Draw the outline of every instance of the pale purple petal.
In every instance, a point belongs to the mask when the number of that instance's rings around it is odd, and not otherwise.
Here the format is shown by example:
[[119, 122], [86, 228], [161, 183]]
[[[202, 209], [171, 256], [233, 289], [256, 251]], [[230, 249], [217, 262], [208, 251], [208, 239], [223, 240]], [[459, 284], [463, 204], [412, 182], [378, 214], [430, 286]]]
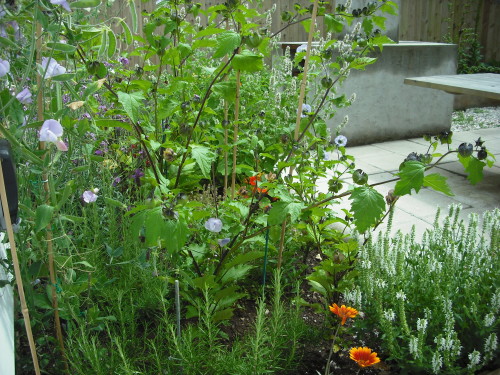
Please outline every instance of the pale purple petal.
[[334, 139], [334, 143], [339, 147], [342, 147], [346, 146], [347, 142], [347, 138], [341, 134]]
[[220, 247], [224, 247], [225, 246], [230, 242], [230, 238], [226, 238], [222, 239], [218, 239], [217, 241]]
[[24, 88], [21, 92], [16, 95], [16, 98], [23, 104], [28, 104], [32, 103], [32, 98], [31, 100], [32, 95], [28, 88]]
[[92, 191], [88, 190], [89, 191], [85, 191], [82, 195], [82, 200], [86, 203], [91, 203], [96, 201], [98, 197], [99, 196]]
[[68, 151], [68, 148], [64, 141], [60, 140], [57, 140], [55, 143], [55, 144], [58, 149], [58, 150], [63, 151]]
[[55, 5], [59, 5], [62, 6], [65, 10], [70, 11], [71, 11], [71, 9], [67, 1], [65, 0], [50, 0], [50, 4], [51, 3]]
[[205, 223], [205, 228], [210, 231], [213, 232], [217, 233], [221, 231], [223, 225], [221, 220], [217, 218], [209, 218]]
[[10, 69], [10, 65], [9, 61], [0, 59], [0, 77], [2, 77], [9, 73]]
[[48, 78], [63, 74], [66, 72], [66, 69], [58, 63], [55, 59], [51, 58], [43, 57], [42, 60], [41, 64], [44, 74], [44, 78]]

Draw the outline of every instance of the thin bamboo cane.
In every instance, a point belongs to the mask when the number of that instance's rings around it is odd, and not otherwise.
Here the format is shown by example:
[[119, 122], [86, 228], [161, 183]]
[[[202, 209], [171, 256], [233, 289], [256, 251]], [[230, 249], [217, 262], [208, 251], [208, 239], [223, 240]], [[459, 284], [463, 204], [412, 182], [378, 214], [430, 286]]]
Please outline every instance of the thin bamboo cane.
[[[294, 145], [298, 141], [299, 137], [300, 126], [302, 111], [302, 107], [304, 102], [306, 86], [307, 86], [307, 76], [309, 65], [310, 54], [313, 37], [315, 31], [315, 27], [317, 15], [318, 4], [318, 0], [315, 0], [312, 13], [307, 45], [304, 67], [300, 89], [298, 106], [296, 120], [296, 124], [294, 134]], [[287, 221], [285, 217], [281, 230], [282, 231], [281, 236], [278, 254], [278, 260], [277, 269], [280, 270], [282, 262], [282, 257], [284, 245], [284, 239], [286, 228]], [[289, 171], [289, 177], [293, 174], [294, 169], [292, 165]]]
[[0, 193], [6, 227], [10, 245], [11, 254], [14, 270], [21, 306], [21, 311], [23, 316], [31, 354], [35, 370], [35, 375], [39, 375], [41, 374], [36, 351], [36, 347], [31, 327], [29, 312], [26, 301], [22, 279], [14, 236], [10, 214], [2, 166], [0, 161]]
[[[51, 286], [52, 306], [54, 310], [54, 318], [56, 334], [64, 364], [66, 373], [70, 373], [66, 359], [65, 350], [59, 314], [58, 305], [56, 285], [56, 275], [54, 263], [54, 258], [52, 238], [51, 224], [49, 223], [46, 236], [48, 257], [49, 275]], [[39, 121], [44, 121], [43, 88], [42, 79], [40, 75], [37, 75], [37, 85], [38, 89], [37, 96], [37, 117]], [[37, 60], [40, 64], [41, 59], [42, 41], [42, 31], [41, 24], [37, 23], [36, 29], [37, 41]], [[48, 179], [48, 175], [45, 170], [42, 174], [42, 178], [45, 194], [46, 192], [46, 202], [50, 205], [50, 189]], [[45, 150], [46, 146], [45, 142], [39, 141], [39, 150]], [[42, 158], [46, 158], [46, 152], [42, 157]]]
[[[224, 145], [227, 147], [224, 151], [224, 180], [223, 199], [225, 200], [227, 196], [228, 182], [228, 152], [227, 148], [229, 135], [228, 132], [228, 112], [229, 108], [228, 101], [224, 99], [224, 121], [223, 125], [224, 129]], [[229, 30], [229, 24], [227, 19], [226, 22], [226, 30]], [[227, 57], [224, 57], [224, 59], [227, 63]]]
[[240, 93], [240, 82], [241, 72], [238, 70], [236, 73], [236, 86], [235, 109], [234, 119], [233, 142], [233, 163], [232, 170], [231, 193], [231, 198], [234, 199], [235, 197], [236, 175], [237, 150], [237, 146], [236, 144], [238, 140], [239, 122]]

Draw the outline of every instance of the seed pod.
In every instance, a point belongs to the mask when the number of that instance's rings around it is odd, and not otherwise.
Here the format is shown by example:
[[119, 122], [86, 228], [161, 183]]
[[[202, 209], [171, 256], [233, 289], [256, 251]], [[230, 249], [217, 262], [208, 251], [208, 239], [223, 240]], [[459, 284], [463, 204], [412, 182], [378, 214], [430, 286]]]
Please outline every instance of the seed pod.
[[353, 182], [359, 185], [363, 185], [367, 183], [368, 179], [368, 175], [363, 171], [361, 169], [357, 169], [353, 174]]
[[468, 157], [472, 155], [473, 151], [473, 145], [470, 143], [463, 143], [459, 145], [458, 150], [459, 154], [463, 157]]

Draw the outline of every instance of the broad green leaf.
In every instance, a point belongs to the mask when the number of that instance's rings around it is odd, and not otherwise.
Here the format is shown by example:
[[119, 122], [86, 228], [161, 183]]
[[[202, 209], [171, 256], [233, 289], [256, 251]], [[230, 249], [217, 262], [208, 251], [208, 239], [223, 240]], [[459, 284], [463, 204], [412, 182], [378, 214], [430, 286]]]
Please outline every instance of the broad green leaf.
[[325, 25], [327, 29], [327, 32], [331, 32], [338, 33], [342, 32], [343, 28], [343, 23], [335, 17], [329, 14], [325, 14], [324, 19]]
[[386, 18], [382, 16], [374, 16], [376, 15], [372, 16], [372, 19], [375, 25], [380, 28], [380, 29], [385, 30], [385, 24]]
[[351, 206], [351, 210], [353, 213], [354, 223], [361, 234], [363, 233], [372, 226], [375, 225], [382, 216], [385, 209], [385, 200], [383, 196], [373, 188], [368, 186], [364, 186], [353, 189], [353, 190], [349, 199], [352, 200]]
[[416, 161], [407, 161], [404, 165], [401, 171], [397, 175], [401, 178], [396, 184], [394, 192], [395, 195], [400, 196], [410, 194], [413, 188], [417, 194], [423, 184], [424, 178], [425, 165], [423, 163]]
[[213, 85], [212, 89], [214, 93], [218, 94], [219, 95], [224, 99], [230, 102], [234, 102], [235, 101], [236, 89], [236, 82], [220, 82], [218, 83]]
[[132, 34], [130, 29], [127, 23], [122, 19], [121, 18], [120, 23], [123, 29], [125, 36], [125, 40], [128, 45], [132, 44], [133, 40]]
[[290, 220], [293, 224], [299, 218], [301, 211], [305, 206], [302, 202], [290, 202], [280, 201], [274, 203], [269, 213], [268, 221], [269, 225], [276, 225], [281, 224], [287, 217], [290, 213]]
[[212, 27], [208, 27], [200, 31], [196, 34], [194, 38], [197, 39], [203, 37], [221, 33], [226, 32], [226, 30], [224, 29], [216, 28]]
[[238, 33], [231, 31], [224, 31], [217, 36], [217, 47], [214, 53], [213, 58], [219, 58], [233, 52], [236, 48], [240, 46], [241, 42], [241, 37]]
[[145, 213], [144, 225], [145, 229], [145, 242], [146, 246], [158, 246], [160, 238], [165, 234], [166, 230], [166, 221], [162, 213], [161, 207], [159, 207], [149, 210]]
[[307, 19], [301, 22], [301, 23], [303, 26], [306, 33], [309, 33], [310, 28], [311, 24], [311, 19]]
[[118, 120], [108, 119], [98, 119], [100, 120], [95, 120], [95, 125], [99, 127], [99, 128], [114, 127], [119, 127], [129, 131], [132, 131], [131, 125], [127, 123]]
[[223, 269], [226, 270], [231, 268], [240, 264], [248, 263], [255, 260], [263, 257], [264, 256], [264, 252], [260, 251], [248, 251], [250, 252], [242, 253], [238, 255], [225, 265]]
[[349, 64], [350, 68], [360, 70], [365, 70], [365, 67], [368, 65], [375, 63], [377, 59], [376, 58], [364, 57], [359, 57], [361, 58], [357, 58]]
[[454, 195], [446, 181], [448, 179], [447, 178], [439, 174], [431, 174], [425, 176], [423, 182], [423, 186], [429, 187], [437, 191], [439, 191], [449, 196], [453, 196]]
[[373, 29], [373, 21], [369, 18], [364, 18], [362, 24], [363, 31], [368, 35], [369, 35], [372, 33]]
[[134, 123], [138, 121], [139, 111], [142, 106], [142, 102], [145, 98], [141, 92], [125, 93], [118, 90], [117, 96], [118, 94], [118, 100], [123, 106], [127, 114]]
[[47, 47], [53, 49], [53, 50], [65, 53], [73, 53], [76, 51], [76, 47], [73, 46], [65, 43], [57, 43], [49, 42], [51, 43], [47, 43]]
[[397, 6], [397, 4], [391, 1], [387, 1], [389, 2], [384, 3], [380, 8], [381, 11], [389, 14], [395, 16], [397, 16], [397, 10], [396, 12]]
[[254, 266], [246, 264], [241, 264], [239, 265], [231, 268], [226, 271], [222, 276], [220, 280], [223, 284], [224, 283], [235, 281], [240, 279], [246, 276], [251, 269], [255, 267]]
[[100, 0], [80, 0], [70, 3], [70, 8], [73, 9], [79, 9], [96, 7], [100, 5]]
[[54, 210], [54, 207], [47, 205], [41, 205], [36, 208], [35, 224], [35, 233], [36, 233], [40, 231], [46, 227], [50, 222], [52, 218]]
[[232, 62], [232, 66], [234, 69], [249, 72], [255, 72], [263, 69], [263, 57], [259, 55], [253, 53], [247, 50], [245, 50], [238, 54], [234, 57]]
[[174, 220], [166, 220], [165, 225], [166, 231], [162, 233], [162, 239], [165, 243], [167, 249], [171, 254], [175, 252], [179, 252], [186, 243], [189, 235], [189, 228], [186, 222], [182, 219], [178, 219]]
[[216, 154], [207, 147], [199, 145], [191, 145], [192, 151], [192, 156], [195, 160], [205, 178], [210, 178], [211, 166], [215, 159]]
[[458, 158], [464, 167], [466, 172], [468, 173], [467, 178], [473, 186], [483, 179], [483, 169], [486, 164], [474, 156], [464, 157], [458, 154]]

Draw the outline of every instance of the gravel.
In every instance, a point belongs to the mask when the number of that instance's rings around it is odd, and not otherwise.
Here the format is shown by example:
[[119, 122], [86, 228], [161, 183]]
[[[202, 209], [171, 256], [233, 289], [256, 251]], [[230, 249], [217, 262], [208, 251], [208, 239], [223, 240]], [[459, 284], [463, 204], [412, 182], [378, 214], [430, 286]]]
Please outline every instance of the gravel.
[[451, 130], [455, 132], [466, 131], [489, 128], [500, 127], [500, 107], [486, 107], [482, 108], [470, 108], [464, 111], [454, 111], [452, 115], [452, 121]]

